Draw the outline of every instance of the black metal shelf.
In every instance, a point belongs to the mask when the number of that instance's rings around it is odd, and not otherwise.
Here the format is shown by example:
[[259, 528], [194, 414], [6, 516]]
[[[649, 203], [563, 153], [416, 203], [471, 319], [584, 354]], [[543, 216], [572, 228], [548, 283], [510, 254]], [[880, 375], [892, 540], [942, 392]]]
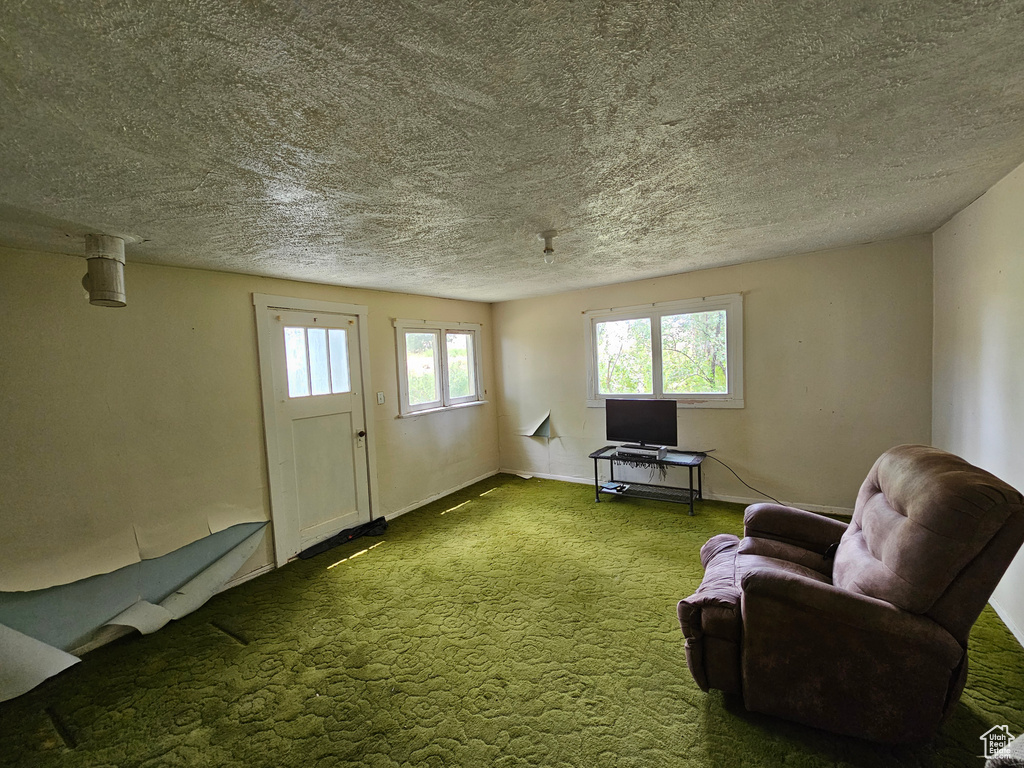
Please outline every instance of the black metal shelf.
[[[706, 454], [699, 452], [667, 451], [663, 457], [645, 456], [619, 452], [618, 446], [606, 446], [588, 456], [594, 460], [595, 494], [595, 501], [599, 502], [602, 493], [612, 496], [618, 496], [649, 499], [689, 505], [689, 514], [694, 516], [694, 499], [702, 499], [702, 474], [701, 465]], [[614, 480], [614, 467], [617, 462], [632, 466], [669, 467], [686, 467], [689, 471], [689, 487], [685, 488], [633, 481], [627, 482]], [[605, 460], [609, 462], [609, 480], [601, 484], [599, 479], [598, 460]], [[694, 467], [697, 471], [697, 487], [694, 489]]]

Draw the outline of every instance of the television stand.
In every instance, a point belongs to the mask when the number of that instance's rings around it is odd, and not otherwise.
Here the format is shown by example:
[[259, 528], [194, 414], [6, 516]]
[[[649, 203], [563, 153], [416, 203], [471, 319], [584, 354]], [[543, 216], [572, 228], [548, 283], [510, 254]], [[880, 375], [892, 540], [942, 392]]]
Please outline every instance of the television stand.
[[667, 454], [667, 448], [659, 446], [653, 446], [642, 444], [627, 444], [618, 447], [617, 451], [620, 455], [637, 456], [643, 458], [650, 458], [661, 459]]
[[[621, 453], [619, 446], [606, 446], [588, 456], [594, 460], [595, 501], [600, 502], [602, 493], [614, 496], [644, 498], [679, 503], [689, 503], [689, 516], [694, 516], [694, 499], [702, 499], [702, 473], [701, 466], [706, 454], [701, 452], [686, 452], [674, 450], [668, 450], [660, 457]], [[688, 488], [659, 485], [647, 482], [623, 481], [616, 481], [614, 477], [615, 462], [654, 467], [687, 467], [689, 471], [689, 479]], [[599, 479], [598, 461], [609, 461], [609, 480], [602, 484]], [[695, 467], [697, 472], [697, 484], [694, 488], [694, 471]]]

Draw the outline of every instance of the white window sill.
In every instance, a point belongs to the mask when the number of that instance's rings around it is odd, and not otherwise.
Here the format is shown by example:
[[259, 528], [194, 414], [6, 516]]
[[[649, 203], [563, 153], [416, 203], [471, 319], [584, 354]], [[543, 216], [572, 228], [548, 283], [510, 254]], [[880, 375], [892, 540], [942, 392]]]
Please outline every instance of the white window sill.
[[482, 405], [487, 404], [487, 400], [478, 400], [469, 402], [453, 404], [453, 405], [437, 407], [401, 413], [394, 418], [411, 418], [426, 414], [445, 412]]
[[[688, 400], [676, 400], [677, 408], [722, 408], [741, 409], [745, 407], [743, 399], [690, 399]], [[587, 407], [596, 408], [605, 408], [605, 399], [587, 400]]]

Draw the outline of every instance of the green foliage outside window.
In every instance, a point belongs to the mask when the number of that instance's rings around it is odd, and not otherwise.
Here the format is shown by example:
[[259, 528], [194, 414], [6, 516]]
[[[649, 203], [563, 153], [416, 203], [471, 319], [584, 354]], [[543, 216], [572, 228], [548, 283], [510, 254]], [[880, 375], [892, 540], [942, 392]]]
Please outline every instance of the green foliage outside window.
[[[407, 373], [410, 405], [434, 404], [441, 399], [438, 363], [440, 355], [438, 334], [434, 332], [407, 332], [405, 336]], [[469, 397], [476, 394], [473, 338], [471, 334], [463, 332], [450, 332], [445, 335], [446, 363], [449, 397], [453, 399]]]
[[437, 336], [433, 333], [405, 333], [406, 356], [410, 404], [417, 405], [436, 401], [440, 399], [436, 366], [437, 357], [436, 352]]
[[665, 394], [693, 394], [724, 393], [728, 391], [726, 360], [726, 310], [665, 316], [661, 317], [663, 389]]
[[465, 333], [447, 333], [446, 338], [449, 394], [451, 398], [458, 398], [467, 397], [475, 394], [475, 383], [471, 374], [473, 370], [472, 357], [472, 335]]
[[653, 377], [651, 323], [649, 318], [631, 319], [597, 323], [598, 392], [602, 394], [653, 394]]
[[[727, 365], [727, 326], [725, 309], [714, 311], [668, 315], [660, 317], [662, 370], [662, 387], [659, 395], [717, 394], [728, 392]], [[650, 317], [599, 322], [596, 326], [598, 375], [598, 393], [605, 395], [638, 395], [653, 394], [653, 347]]]

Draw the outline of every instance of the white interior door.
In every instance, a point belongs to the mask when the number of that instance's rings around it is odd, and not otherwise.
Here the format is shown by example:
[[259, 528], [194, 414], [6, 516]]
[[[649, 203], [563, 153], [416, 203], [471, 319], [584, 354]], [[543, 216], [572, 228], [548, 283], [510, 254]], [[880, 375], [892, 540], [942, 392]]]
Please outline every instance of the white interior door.
[[287, 309], [269, 305], [257, 308], [265, 423], [276, 558], [279, 566], [304, 549], [347, 528], [371, 519], [365, 392], [361, 351], [365, 312], [355, 313]]

